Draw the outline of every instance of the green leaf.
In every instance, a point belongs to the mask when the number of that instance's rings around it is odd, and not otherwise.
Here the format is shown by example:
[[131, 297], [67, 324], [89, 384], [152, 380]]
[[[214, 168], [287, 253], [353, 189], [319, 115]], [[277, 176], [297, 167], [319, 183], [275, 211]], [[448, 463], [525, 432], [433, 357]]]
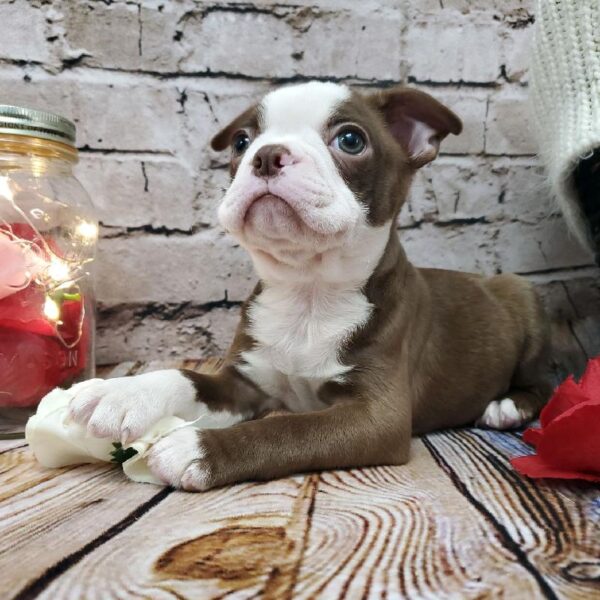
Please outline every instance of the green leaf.
[[113, 442], [113, 446], [115, 449], [110, 453], [112, 457], [111, 461], [117, 464], [121, 464], [137, 454], [139, 452], [132, 447], [124, 448], [122, 444], [118, 442]]

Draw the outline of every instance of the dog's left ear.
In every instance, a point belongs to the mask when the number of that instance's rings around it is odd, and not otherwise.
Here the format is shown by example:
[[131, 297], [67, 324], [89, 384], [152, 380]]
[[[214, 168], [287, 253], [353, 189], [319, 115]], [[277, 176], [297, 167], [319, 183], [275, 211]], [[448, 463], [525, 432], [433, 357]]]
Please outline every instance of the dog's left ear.
[[368, 100], [383, 116], [391, 133], [407, 154], [410, 163], [414, 168], [418, 168], [433, 160], [438, 154], [440, 142], [450, 133], [457, 135], [462, 131], [462, 123], [458, 116], [431, 96], [421, 91], [406, 86], [394, 89], [378, 92], [368, 96]]
[[256, 130], [258, 123], [258, 114], [256, 106], [252, 106], [238, 116], [230, 123], [214, 136], [211, 141], [211, 146], [213, 150], [222, 151], [226, 149], [231, 143], [234, 135], [241, 129], [246, 128]]

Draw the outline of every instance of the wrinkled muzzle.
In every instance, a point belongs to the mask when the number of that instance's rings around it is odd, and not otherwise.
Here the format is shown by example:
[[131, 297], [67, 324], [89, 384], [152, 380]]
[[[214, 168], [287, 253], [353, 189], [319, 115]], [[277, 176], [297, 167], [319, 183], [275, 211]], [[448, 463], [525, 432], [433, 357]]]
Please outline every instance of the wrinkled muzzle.
[[339, 173], [329, 151], [319, 136], [311, 131], [301, 137], [276, 135], [267, 132], [259, 136], [250, 146], [240, 163], [234, 178], [222, 201], [218, 211], [219, 220], [224, 228], [246, 245], [261, 239], [276, 240], [302, 244], [315, 237], [339, 237], [352, 231], [365, 211]]

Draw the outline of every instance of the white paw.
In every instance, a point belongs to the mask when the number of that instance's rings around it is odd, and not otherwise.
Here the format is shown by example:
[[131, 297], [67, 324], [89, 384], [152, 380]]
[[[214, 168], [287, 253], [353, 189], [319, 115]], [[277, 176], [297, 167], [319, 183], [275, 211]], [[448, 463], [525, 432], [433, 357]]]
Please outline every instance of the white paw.
[[487, 407], [483, 415], [476, 421], [476, 425], [502, 430], [513, 429], [523, 425], [528, 419], [524, 411], [518, 409], [511, 398], [505, 398], [501, 400], [492, 401]]
[[201, 432], [191, 427], [187, 427], [175, 431], [158, 442], [150, 449], [148, 456], [148, 465], [153, 473], [166, 484], [176, 488], [180, 488], [190, 491], [202, 491], [208, 489], [210, 473], [205, 460], [205, 451], [202, 444]]
[[74, 396], [70, 403], [69, 414], [73, 420], [87, 427], [92, 436], [107, 438], [125, 443], [139, 437], [161, 418], [174, 415], [187, 419], [194, 418], [197, 410], [196, 392], [192, 382], [176, 370], [163, 370], [130, 377], [123, 377], [107, 380], [95, 379], [78, 384], [71, 389]]

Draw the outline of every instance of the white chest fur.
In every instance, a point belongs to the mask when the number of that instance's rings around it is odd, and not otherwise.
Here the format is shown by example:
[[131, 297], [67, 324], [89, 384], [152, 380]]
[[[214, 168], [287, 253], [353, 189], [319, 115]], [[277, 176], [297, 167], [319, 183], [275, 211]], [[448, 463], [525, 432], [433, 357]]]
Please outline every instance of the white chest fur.
[[322, 407], [316, 393], [321, 384], [330, 380], [340, 381], [353, 366], [339, 363], [340, 350], [350, 334], [367, 321], [372, 307], [360, 289], [341, 289], [337, 286], [313, 283], [303, 285], [283, 285], [264, 289], [249, 308], [250, 333], [256, 341], [256, 347], [242, 355], [246, 362], [242, 369], [254, 382], [271, 395], [280, 397], [291, 410], [313, 410]]

